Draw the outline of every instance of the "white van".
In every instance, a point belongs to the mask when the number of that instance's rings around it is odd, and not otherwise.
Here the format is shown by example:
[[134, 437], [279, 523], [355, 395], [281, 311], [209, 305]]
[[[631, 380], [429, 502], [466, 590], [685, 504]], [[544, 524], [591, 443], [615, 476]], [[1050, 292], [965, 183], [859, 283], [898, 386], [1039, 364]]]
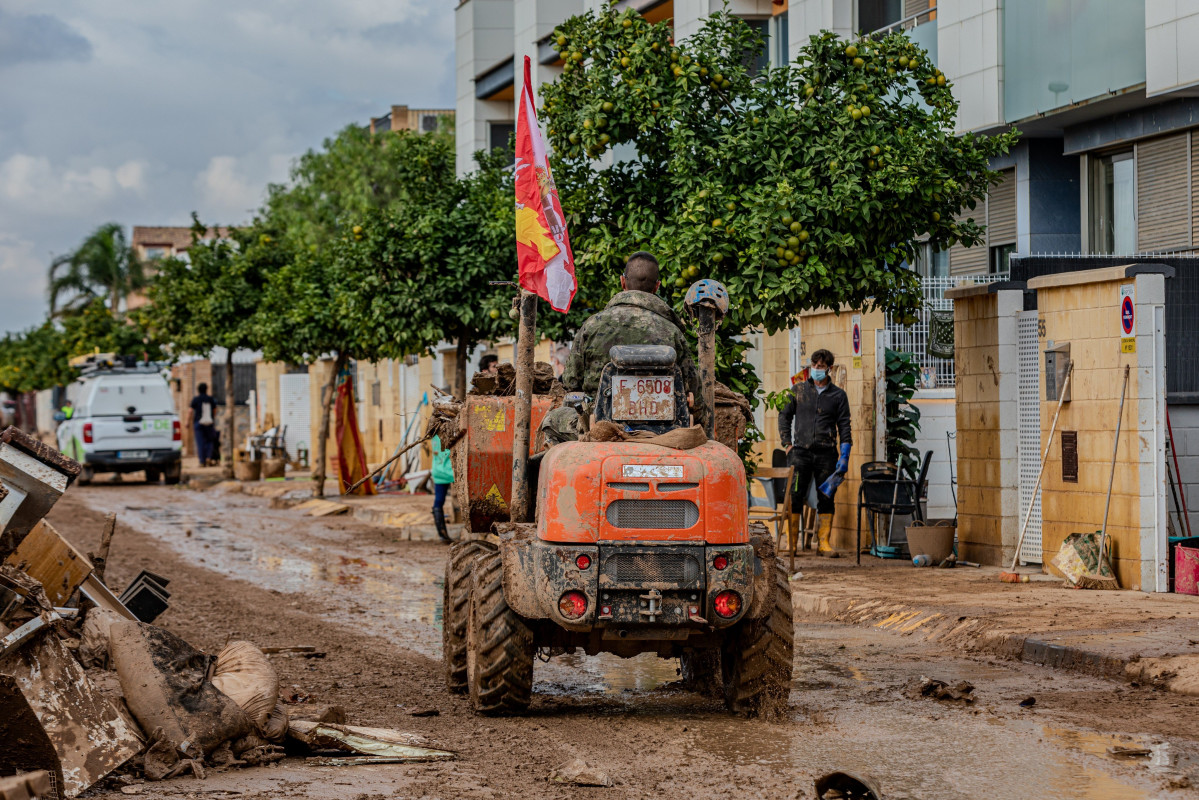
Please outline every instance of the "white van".
[[57, 438], [60, 451], [82, 464], [79, 484], [90, 482], [97, 473], [124, 473], [144, 471], [148, 482], [155, 483], [164, 478], [167, 484], [177, 484], [181, 478], [181, 423], [175, 411], [170, 391], [159, 365], [134, 363], [119, 358], [85, 366], [82, 377], [68, 387], [67, 394], [73, 405], [70, 416], [59, 424]]

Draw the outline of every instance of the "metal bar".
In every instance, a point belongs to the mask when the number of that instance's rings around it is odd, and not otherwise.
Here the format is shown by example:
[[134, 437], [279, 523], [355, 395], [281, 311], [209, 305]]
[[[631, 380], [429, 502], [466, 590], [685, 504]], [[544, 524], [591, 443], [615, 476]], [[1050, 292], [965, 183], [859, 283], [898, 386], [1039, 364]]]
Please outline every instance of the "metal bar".
[[[1130, 370], [1130, 366], [1125, 363], [1122, 387], [1109, 474], [1109, 485], [1107, 490], [1096, 572], [1102, 577], [1102, 565], [1103, 555], [1106, 539], [1112, 489], [1114, 484], [1114, 478], [1119, 441], [1122, 424], [1123, 411]], [[1113, 563], [1113, 577], [1115, 575]]]
[[697, 317], [698, 353], [701, 393], [703, 398], [695, 398], [702, 403], [705, 410], [705, 432], [710, 440], [714, 434], [715, 408], [715, 335], [716, 323], [715, 319], [716, 309], [707, 302], [698, 305], [694, 308]]
[[529, 500], [528, 463], [529, 458], [535, 338], [538, 298], [536, 294], [522, 289], [520, 304], [520, 320], [517, 347], [514, 435], [513, 441], [511, 519], [515, 522], [530, 522], [532, 518]]

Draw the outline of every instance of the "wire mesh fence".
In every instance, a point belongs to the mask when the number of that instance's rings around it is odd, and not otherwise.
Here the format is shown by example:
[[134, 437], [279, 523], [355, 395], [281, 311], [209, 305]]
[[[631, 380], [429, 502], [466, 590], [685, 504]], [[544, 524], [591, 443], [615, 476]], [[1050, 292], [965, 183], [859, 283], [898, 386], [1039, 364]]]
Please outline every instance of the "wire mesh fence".
[[952, 388], [955, 384], [954, 360], [934, 356], [927, 353], [930, 333], [930, 320], [933, 312], [953, 310], [953, 301], [945, 297], [946, 290], [960, 285], [984, 283], [1008, 280], [1008, 272], [974, 275], [961, 275], [926, 277], [922, 278], [923, 296], [922, 308], [915, 314], [917, 320], [910, 325], [904, 325], [888, 314], [886, 324], [892, 351], [912, 353], [921, 369], [921, 389]]

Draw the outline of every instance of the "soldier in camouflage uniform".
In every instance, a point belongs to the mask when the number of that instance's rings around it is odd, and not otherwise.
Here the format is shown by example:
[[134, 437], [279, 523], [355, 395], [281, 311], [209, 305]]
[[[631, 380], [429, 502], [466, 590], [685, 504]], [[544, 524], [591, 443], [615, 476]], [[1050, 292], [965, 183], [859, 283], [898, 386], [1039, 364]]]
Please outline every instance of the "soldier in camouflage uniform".
[[622, 291], [613, 297], [604, 310], [587, 319], [576, 334], [561, 380], [567, 391], [582, 391], [592, 396], [597, 393], [602, 370], [610, 361], [609, 350], [614, 345], [668, 345], [674, 347], [685, 387], [694, 408], [695, 424], [703, 424], [707, 410], [695, 400], [701, 396], [699, 375], [679, 318], [667, 304], [656, 295], [660, 287], [658, 262], [651, 254], [641, 251], [630, 258], [620, 279]]

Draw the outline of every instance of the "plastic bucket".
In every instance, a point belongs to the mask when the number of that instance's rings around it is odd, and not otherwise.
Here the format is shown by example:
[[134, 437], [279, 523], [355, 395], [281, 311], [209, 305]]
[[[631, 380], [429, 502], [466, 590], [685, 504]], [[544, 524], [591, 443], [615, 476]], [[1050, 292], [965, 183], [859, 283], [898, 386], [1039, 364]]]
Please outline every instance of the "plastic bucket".
[[240, 481], [256, 481], [260, 480], [262, 461], [238, 461], [234, 463], [235, 478]]
[[908, 549], [913, 557], [920, 555], [927, 555], [931, 557], [934, 563], [939, 563], [949, 557], [953, 552], [953, 547], [957, 528], [948, 520], [943, 520], [934, 525], [926, 525], [918, 521], [906, 527]]
[[1199, 595], [1199, 549], [1177, 546], [1175, 550], [1175, 592], [1190, 595]]

